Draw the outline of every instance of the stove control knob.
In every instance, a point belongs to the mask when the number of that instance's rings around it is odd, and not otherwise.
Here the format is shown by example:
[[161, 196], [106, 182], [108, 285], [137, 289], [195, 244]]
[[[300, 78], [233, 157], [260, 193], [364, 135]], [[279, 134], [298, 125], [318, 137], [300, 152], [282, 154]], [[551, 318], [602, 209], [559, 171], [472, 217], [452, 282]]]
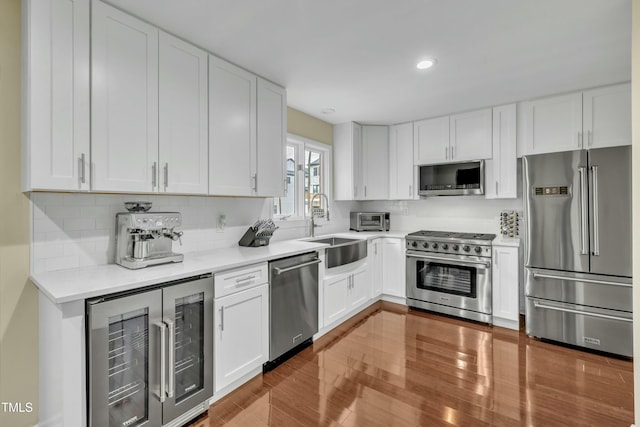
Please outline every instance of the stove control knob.
[[418, 244], [416, 241], [412, 241], [414, 242], [411, 242], [411, 246], [415, 248], [416, 246], [417, 248]]
[[423, 246], [423, 248], [427, 249], [429, 247], [429, 243], [428, 242], [424, 242], [422, 246]]
[[437, 249], [438, 247], [438, 243], [433, 243], [432, 246], [433, 249]]
[[475, 247], [474, 251], [479, 254], [480, 253], [482, 252], [482, 248], [480, 247]]
[[458, 251], [459, 249], [459, 245], [455, 244], [452, 246], [452, 248], [454, 251]]
[[448, 244], [444, 243], [443, 245], [442, 243], [442, 249], [444, 250], [448, 250]]
[[464, 245], [462, 249], [464, 250], [462, 251], [468, 252], [470, 251], [470, 247], [468, 245]]

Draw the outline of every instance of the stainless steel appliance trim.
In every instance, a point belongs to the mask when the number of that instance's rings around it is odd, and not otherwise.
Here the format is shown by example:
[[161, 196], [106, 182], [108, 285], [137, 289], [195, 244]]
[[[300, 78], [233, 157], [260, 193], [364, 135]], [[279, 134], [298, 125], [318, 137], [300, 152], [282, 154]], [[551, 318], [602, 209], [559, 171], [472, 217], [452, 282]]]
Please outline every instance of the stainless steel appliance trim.
[[166, 337], [167, 325], [163, 322], [159, 322], [155, 324], [160, 330], [160, 383], [159, 394], [158, 396], [161, 403], [164, 403], [166, 398], [166, 353], [167, 349], [166, 344]]
[[594, 241], [594, 245], [592, 255], [595, 256], [600, 256], [599, 229], [599, 214], [598, 181], [598, 165], [591, 165], [592, 177], [592, 190], [593, 212], [593, 219]]
[[580, 231], [581, 229], [580, 238], [580, 253], [583, 255], [588, 255], [587, 241], [588, 239], [587, 210], [587, 197], [586, 180], [585, 175], [587, 171], [586, 167], [579, 167], [578, 169], [580, 186], [580, 191], [579, 195], [580, 199]]
[[619, 321], [630, 322], [634, 321], [630, 318], [627, 318], [596, 313], [591, 312], [587, 311], [577, 310], [564, 307], [558, 307], [550, 305], [544, 304], [539, 303], [537, 300], [533, 300], [533, 303], [536, 308], [540, 308], [581, 315]]
[[308, 266], [321, 263], [321, 259], [314, 259], [314, 260], [304, 263], [295, 265], [291, 267], [286, 268], [282, 268], [274, 267], [275, 275], [279, 275], [286, 272], [302, 268]]
[[472, 320], [490, 324], [492, 323], [492, 314], [482, 313], [470, 310], [462, 309], [440, 304], [409, 298], [406, 300], [408, 307], [411, 307], [423, 309]]
[[555, 275], [533, 272], [533, 278], [545, 278], [561, 280], [566, 280], [570, 281], [590, 283], [606, 285], [625, 287], [631, 288], [632, 284], [617, 282], [593, 279], [572, 277], [570, 276]]
[[443, 261], [449, 264], [473, 267], [477, 268], [479, 266], [485, 267], [482, 269], [488, 269], [490, 266], [490, 262], [484, 261], [463, 260], [459, 258], [434, 256], [421, 254], [417, 254], [412, 252], [407, 252], [407, 257], [411, 257], [436, 261]]
[[423, 196], [444, 195], [480, 195], [484, 194], [482, 183], [480, 188], [472, 189], [461, 189], [439, 190], [419, 190], [419, 195]]
[[164, 320], [168, 327], [168, 365], [169, 369], [168, 378], [168, 384], [167, 397], [171, 398], [174, 397], [175, 387], [175, 332], [174, 323], [170, 320]]

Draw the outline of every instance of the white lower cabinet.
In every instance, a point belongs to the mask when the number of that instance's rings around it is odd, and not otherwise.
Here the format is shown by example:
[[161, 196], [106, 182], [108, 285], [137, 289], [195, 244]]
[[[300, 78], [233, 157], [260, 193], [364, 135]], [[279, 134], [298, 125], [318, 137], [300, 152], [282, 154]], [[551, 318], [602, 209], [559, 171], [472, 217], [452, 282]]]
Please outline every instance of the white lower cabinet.
[[380, 240], [382, 241], [382, 280], [383, 284], [382, 293], [385, 295], [402, 299], [406, 298], [406, 282], [405, 255], [404, 251], [405, 243], [405, 239], [399, 238], [385, 238]]
[[214, 380], [216, 393], [260, 367], [269, 359], [269, 284], [264, 284], [259, 286], [215, 299], [214, 306]]
[[368, 249], [369, 269], [371, 280], [371, 298], [377, 298], [382, 294], [383, 280], [382, 276], [383, 266], [383, 248], [382, 243], [384, 239], [377, 238], [368, 241]]
[[519, 239], [516, 239], [510, 244], [493, 243], [492, 291], [493, 313], [493, 325], [519, 330], [519, 305], [520, 283], [520, 271]]
[[347, 267], [339, 267], [340, 273], [328, 276], [326, 276], [323, 284], [324, 290], [323, 319], [325, 327], [347, 316], [352, 311], [363, 305], [369, 301], [370, 289], [370, 285], [367, 262], [359, 262], [350, 272]]

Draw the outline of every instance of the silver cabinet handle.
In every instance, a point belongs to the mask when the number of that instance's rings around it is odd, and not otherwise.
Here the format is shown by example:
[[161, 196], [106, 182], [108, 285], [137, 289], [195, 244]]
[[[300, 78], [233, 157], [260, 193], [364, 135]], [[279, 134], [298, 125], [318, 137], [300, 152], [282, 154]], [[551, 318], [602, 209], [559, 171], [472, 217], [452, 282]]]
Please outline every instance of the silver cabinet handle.
[[165, 191], [167, 191], [168, 183], [168, 163], [165, 163], [164, 170], [164, 185]]
[[498, 254], [497, 250], [494, 250], [494, 265], [497, 269], [499, 267], [498, 262]]
[[239, 279], [236, 279], [236, 282], [237, 284], [250, 281], [256, 278], [255, 274], [250, 276], [247, 276], [243, 278]]
[[367, 195], [367, 187], [365, 184], [364, 189], [364, 196], [366, 199]]
[[152, 165], [152, 188], [155, 189], [157, 182], [157, 177], [156, 179], [157, 171], [156, 173], [157, 163], [154, 161]]
[[82, 153], [80, 159], [81, 165], [80, 172], [81, 170], [81, 175], [80, 180], [82, 184], [86, 183], [85, 166], [85, 153]]
[[586, 180], [585, 175], [587, 172], [585, 167], [579, 167], [578, 170], [579, 174], [580, 186], [580, 190], [579, 194], [580, 200], [580, 227], [581, 231], [580, 236], [580, 253], [583, 255], [588, 255], [587, 243], [588, 239], [587, 220], [587, 197]]
[[220, 311], [220, 330], [223, 331], [224, 331], [224, 306], [222, 306], [219, 311]]
[[533, 275], [534, 278], [544, 278], [560, 280], [564, 280], [576, 282], [580, 282], [598, 284], [614, 286], [627, 287], [632, 287], [632, 284], [602, 280], [594, 279], [582, 278], [565, 276], [534, 272]]
[[498, 189], [498, 181], [496, 181], [495, 184], [495, 190], [496, 196], [497, 196], [499, 192]]
[[164, 402], [166, 397], [166, 335], [166, 331], [167, 327], [165, 323], [159, 321], [156, 325], [160, 331], [160, 386], [158, 395], [160, 402]]
[[480, 267], [489, 268], [490, 264], [486, 262], [466, 261], [442, 257], [422, 255], [420, 255], [413, 253], [407, 253], [407, 257], [424, 259], [434, 261], [442, 261], [452, 265], [458, 265], [478, 268]]
[[314, 260], [307, 262], [295, 265], [291, 267], [283, 268], [274, 267], [274, 271], [276, 275], [278, 275], [301, 268], [312, 265], [318, 264], [322, 261], [319, 259], [314, 259]]
[[593, 213], [593, 235], [594, 233], [593, 244], [594, 244], [592, 254], [594, 256], [599, 256], [599, 207], [598, 184], [598, 166], [596, 165], [591, 166], [592, 178], [592, 191]]
[[175, 380], [174, 382], [175, 374], [175, 332], [174, 323], [170, 320], [164, 321], [168, 326], [168, 335], [169, 339], [168, 348], [168, 365], [169, 369], [168, 380], [168, 384], [167, 397], [171, 398], [174, 396], [175, 386]]
[[257, 188], [258, 184], [257, 181], [258, 181], [257, 174], [253, 174], [251, 180], [252, 178], [252, 187], [253, 191], [257, 192]]
[[535, 308], [540, 308], [557, 311], [564, 312], [581, 315], [592, 317], [602, 318], [612, 320], [628, 322], [632, 322], [632, 319], [591, 312], [578, 310], [562, 307], [557, 307], [549, 305], [539, 303], [538, 301], [533, 301]]
[[448, 160], [449, 156], [448, 158], [449, 154], [449, 150], [448, 147], [445, 146], [444, 149], [445, 147], [445, 160]]
[[451, 160], [453, 160], [455, 156], [455, 146], [451, 146]]

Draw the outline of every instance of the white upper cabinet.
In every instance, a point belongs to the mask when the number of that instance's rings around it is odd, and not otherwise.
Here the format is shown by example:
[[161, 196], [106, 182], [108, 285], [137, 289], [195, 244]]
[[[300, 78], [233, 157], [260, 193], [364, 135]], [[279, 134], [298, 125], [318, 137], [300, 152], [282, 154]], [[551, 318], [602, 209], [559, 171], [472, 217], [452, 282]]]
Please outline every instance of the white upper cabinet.
[[535, 154], [624, 145], [631, 145], [631, 93], [629, 84], [622, 84], [565, 95], [525, 102], [521, 104], [520, 120], [522, 120], [523, 154]]
[[414, 122], [414, 161], [415, 165], [420, 165], [434, 163], [440, 163], [449, 161], [450, 150], [449, 145], [450, 127], [449, 116], [431, 119]]
[[362, 171], [363, 193], [362, 199], [367, 200], [380, 200], [389, 198], [389, 133], [389, 126], [377, 126], [363, 125], [362, 130], [361, 167]]
[[492, 113], [490, 108], [466, 113], [414, 122], [414, 164], [418, 165], [477, 160], [492, 158]]
[[350, 122], [334, 125], [334, 136], [333, 147], [334, 151], [333, 162], [333, 194], [335, 200], [356, 200], [363, 197], [362, 183], [360, 169], [360, 159], [362, 131], [362, 126], [356, 123]]
[[516, 143], [516, 104], [505, 105], [493, 108], [493, 154], [492, 159], [485, 162], [485, 197], [488, 199], [507, 198], [517, 198], [517, 166]]
[[89, 44], [90, 36], [89, 24], [90, 18], [89, 0], [26, 0], [24, 6], [23, 49], [26, 67], [25, 80], [23, 151], [23, 191], [38, 190], [54, 190], [77, 191], [90, 189], [90, 93], [89, 82], [90, 48]]
[[155, 192], [158, 188], [158, 29], [99, 1], [93, 1], [92, 6], [92, 94], [91, 131], [92, 189], [102, 191]]
[[491, 108], [465, 113], [450, 116], [450, 153], [449, 160], [456, 161], [466, 161], [473, 160], [490, 159], [492, 155], [492, 111]]
[[590, 90], [583, 93], [583, 122], [584, 148], [600, 148], [627, 145], [631, 145], [631, 88], [629, 83]]
[[168, 193], [207, 194], [208, 186], [208, 175], [207, 72], [207, 54], [194, 46], [160, 31], [159, 38], [159, 166], [161, 173], [159, 191]]
[[267, 197], [284, 196], [286, 175], [285, 171], [287, 120], [286, 93], [285, 89], [260, 78], [257, 79], [257, 141], [256, 170], [253, 183], [255, 195]]
[[252, 196], [253, 192], [253, 182], [256, 172], [256, 108], [257, 80], [256, 76], [244, 70], [214, 56], [209, 56], [209, 194], [222, 195]]
[[389, 198], [393, 200], [414, 199], [414, 168], [413, 153], [414, 149], [413, 142], [413, 123], [407, 123], [405, 124], [391, 126], [389, 132], [389, 179], [390, 191]]

